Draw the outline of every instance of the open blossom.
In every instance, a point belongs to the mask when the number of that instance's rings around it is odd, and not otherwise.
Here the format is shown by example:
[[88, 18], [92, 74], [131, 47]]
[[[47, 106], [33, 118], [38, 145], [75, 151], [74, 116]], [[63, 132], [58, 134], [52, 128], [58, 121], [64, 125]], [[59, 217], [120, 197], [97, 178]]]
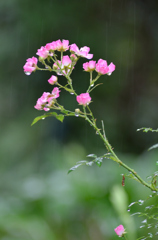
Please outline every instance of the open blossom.
[[96, 61], [92, 61], [94, 60], [87, 62], [83, 64], [83, 67], [85, 71], [90, 72], [94, 70], [95, 70]]
[[54, 65], [53, 63], [53, 69], [56, 70], [57, 70], [57, 74], [59, 75], [63, 75], [62, 72], [65, 74], [67, 74], [70, 70], [72, 62], [69, 56], [67, 55], [65, 56], [63, 56], [62, 61], [62, 63], [59, 59], [58, 62], [59, 66], [60, 64], [60, 68], [55, 61]]
[[48, 51], [52, 51], [50, 50], [55, 51], [57, 49], [57, 45], [56, 41], [52, 41], [54, 42], [48, 43], [46, 44], [45, 47]]
[[89, 104], [91, 100], [91, 98], [89, 94], [90, 93], [83, 93], [79, 95], [76, 97], [77, 102], [81, 105], [84, 105], [85, 106]]
[[47, 92], [44, 92], [41, 97], [37, 100], [36, 105], [34, 107], [35, 109], [40, 110], [49, 111], [51, 106], [53, 103], [53, 99], [55, 99], [59, 97], [59, 93], [60, 91], [58, 87], [55, 87], [52, 91], [51, 93]]
[[54, 85], [57, 81], [57, 77], [53, 75], [49, 78], [51, 79], [48, 79], [48, 82], [52, 85]]
[[78, 56], [80, 56], [88, 59], [92, 59], [93, 58], [93, 54], [89, 54], [90, 48], [86, 46], [83, 47], [79, 49], [77, 45], [75, 44], [71, 44], [70, 47], [70, 51], [73, 52]]
[[71, 67], [71, 64], [72, 62], [68, 55], [64, 56], [63, 55], [62, 62], [62, 68], [67, 67]]
[[46, 47], [43, 47], [43, 46], [39, 49], [38, 49], [36, 54], [44, 59], [46, 59], [48, 57], [49, 53], [49, 52]]
[[68, 40], [64, 40], [63, 38], [62, 42], [60, 39], [56, 41], [56, 50], [61, 51], [65, 51], [69, 49], [69, 41]]
[[99, 59], [96, 65], [96, 71], [100, 74], [104, 75], [105, 74], [111, 75], [111, 74], [115, 69], [115, 65], [112, 63], [111, 62], [109, 66], [107, 65], [107, 61], [102, 59]]
[[114, 230], [119, 237], [122, 237], [125, 232], [125, 230], [123, 226], [124, 225], [119, 225], [118, 227], [114, 229]]
[[51, 94], [48, 92], [44, 92], [41, 97], [37, 100], [36, 105], [33, 107], [36, 108], [38, 110], [43, 110], [43, 109], [47, 102], [48, 96]]
[[26, 75], [30, 75], [32, 72], [36, 70], [38, 59], [35, 57], [31, 57], [33, 58], [28, 58], [26, 61], [25, 65], [23, 67], [24, 71]]
[[52, 91], [51, 95], [52, 95], [53, 98], [58, 98], [59, 97], [59, 93], [60, 91], [58, 87], [55, 87]]

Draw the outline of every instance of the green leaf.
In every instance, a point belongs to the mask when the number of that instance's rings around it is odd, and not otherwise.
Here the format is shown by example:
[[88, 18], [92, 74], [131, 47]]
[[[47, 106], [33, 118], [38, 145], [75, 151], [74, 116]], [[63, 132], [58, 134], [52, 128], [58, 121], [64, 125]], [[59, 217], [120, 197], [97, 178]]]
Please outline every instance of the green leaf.
[[40, 120], [43, 119], [43, 120], [47, 117], [53, 116], [57, 118], [59, 121], [63, 122], [64, 118], [64, 115], [60, 114], [59, 115], [55, 112], [50, 112], [48, 113], [47, 113], [43, 115], [36, 117], [33, 121], [31, 125], [32, 126], [33, 125]]
[[88, 166], [92, 166], [94, 162], [95, 161], [89, 161], [91, 162], [87, 162], [86, 165]]
[[154, 149], [154, 148], [158, 148], [158, 144], [156, 144], [152, 146], [148, 149], [148, 151]]
[[68, 174], [73, 171], [77, 169], [79, 166], [83, 165], [87, 165], [87, 163], [90, 163], [88, 161], [84, 160], [77, 162], [77, 164], [71, 168], [69, 169]]
[[96, 164], [97, 164], [100, 168], [102, 164], [102, 161], [103, 159], [99, 157], [95, 159]]
[[154, 132], [158, 132], [158, 129], [154, 130], [151, 128], [147, 128], [143, 127], [139, 129], [136, 130], [139, 131], [143, 130], [143, 132], [148, 132], [149, 131]]
[[63, 113], [67, 115], [68, 113], [69, 115], [69, 111], [64, 109], [65, 110], [62, 110]]
[[94, 154], [90, 154], [88, 155], [87, 156], [87, 157], [96, 158], [98, 157]]

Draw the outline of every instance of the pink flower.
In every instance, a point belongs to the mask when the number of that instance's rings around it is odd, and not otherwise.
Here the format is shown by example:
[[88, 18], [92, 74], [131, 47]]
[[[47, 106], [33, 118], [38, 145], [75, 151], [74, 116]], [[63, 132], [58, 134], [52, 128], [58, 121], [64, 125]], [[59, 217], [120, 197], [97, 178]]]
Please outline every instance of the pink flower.
[[57, 75], [63, 75], [63, 73], [66, 74], [70, 71], [72, 62], [68, 55], [64, 56], [63, 55], [62, 62], [59, 60], [58, 59], [58, 64], [61, 66], [59, 67], [56, 62], [53, 64], [53, 69], [56, 70]]
[[88, 59], [92, 59], [93, 58], [93, 54], [89, 54], [90, 48], [86, 46], [83, 47], [79, 49], [77, 45], [75, 44], [71, 44], [70, 47], [70, 51], [73, 52], [78, 56], [80, 56]]
[[110, 63], [109, 67], [108, 65], [109, 69], [108, 75], [112, 75], [111, 74], [115, 69], [115, 65], [112, 63]]
[[49, 52], [50, 50], [55, 51], [57, 49], [57, 45], [56, 41], [52, 41], [54, 42], [48, 43], [47, 43], [45, 47]]
[[50, 79], [48, 79], [48, 82], [52, 85], [54, 85], [57, 81], [57, 77], [53, 75], [52, 75]]
[[71, 67], [71, 64], [72, 62], [68, 55], [64, 56], [63, 55], [62, 62], [62, 68], [67, 67]]
[[52, 90], [52, 94], [51, 92], [53, 98], [58, 98], [59, 97], [59, 93], [60, 91], [58, 87], [56, 87]]
[[91, 98], [89, 94], [90, 93], [83, 93], [79, 95], [76, 97], [77, 102], [81, 105], [84, 105], [85, 106], [89, 104], [91, 100]]
[[44, 92], [42, 95], [37, 101], [36, 105], [33, 107], [36, 108], [38, 110], [43, 110], [43, 109], [47, 102], [48, 96], [51, 94], [48, 92]]
[[28, 58], [26, 61], [25, 65], [23, 67], [24, 71], [26, 75], [30, 75], [32, 72], [36, 70], [38, 59], [35, 57], [31, 57], [33, 58]]
[[114, 230], [119, 237], [122, 237], [125, 232], [125, 230], [123, 226], [124, 225], [119, 225], [118, 227], [114, 229]]
[[37, 100], [36, 105], [34, 107], [35, 109], [40, 110], [49, 111], [51, 106], [54, 104], [54, 99], [58, 98], [59, 97], [59, 93], [60, 91], [58, 87], [55, 87], [52, 91], [52, 93], [46, 92], [43, 93], [41, 97]]
[[53, 56], [54, 52], [55, 49], [56, 51], [56, 44], [53, 44], [53, 41], [52, 43], [48, 43], [45, 45], [45, 49], [48, 50], [50, 56]]
[[85, 71], [90, 72], [96, 69], [95, 68], [96, 61], [92, 61], [94, 60], [87, 62], [83, 64], [83, 67]]
[[39, 49], [38, 49], [36, 54], [44, 59], [46, 59], [48, 57], [49, 53], [49, 52], [46, 47], [43, 47], [43, 46]]
[[101, 59], [99, 59], [97, 64], [96, 65], [96, 71], [100, 74], [104, 75], [105, 74], [111, 75], [111, 73], [115, 70], [115, 66], [112, 62], [108, 67], [107, 62], [108, 61]]
[[62, 40], [62, 43], [61, 40], [57, 40], [56, 43], [57, 46], [56, 47], [57, 50], [60, 51], [65, 51], [69, 49], [69, 41], [67, 40]]

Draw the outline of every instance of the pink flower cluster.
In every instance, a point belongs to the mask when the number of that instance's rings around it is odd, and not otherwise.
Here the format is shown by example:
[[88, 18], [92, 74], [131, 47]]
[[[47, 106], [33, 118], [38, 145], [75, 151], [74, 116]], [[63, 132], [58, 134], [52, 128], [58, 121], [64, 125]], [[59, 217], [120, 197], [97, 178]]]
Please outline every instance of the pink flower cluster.
[[125, 230], [123, 226], [124, 225], [119, 225], [119, 226], [114, 229], [114, 230], [119, 237], [122, 237], [125, 232]]
[[54, 104], [54, 99], [58, 98], [59, 97], [59, 93], [60, 91], [58, 87], [55, 87], [52, 91], [51, 93], [47, 92], [44, 92], [42, 95], [37, 101], [36, 105], [33, 107], [36, 108], [38, 110], [40, 110], [49, 111], [51, 106]]
[[67, 40], [56, 40], [58, 41], [54, 41], [50, 43], [48, 43], [44, 46], [43, 46], [39, 49], [38, 49], [36, 54], [42, 58], [45, 59], [50, 55], [51, 56], [53, 56], [53, 54], [55, 50], [59, 51], [63, 51], [63, 52], [69, 49], [69, 41]]
[[83, 69], [88, 72], [94, 71], [94, 69], [97, 73], [98, 71], [98, 74], [102, 75], [107, 74], [107, 75], [111, 75], [111, 74], [115, 69], [115, 65], [112, 63], [111, 62], [108, 66], [107, 63], [107, 61], [102, 59], [99, 59], [97, 63], [94, 61], [90, 61], [83, 64]]
[[[48, 43], [44, 46], [37, 50], [37, 55], [39, 56], [39, 60], [43, 63], [48, 70], [55, 71], [57, 75], [67, 75], [74, 67], [80, 56], [87, 59], [92, 59], [94, 54], [90, 54], [90, 48], [86, 46], [80, 48], [74, 43], [69, 46], [69, 40], [59, 40]], [[100, 59], [99, 58], [98, 62], [92, 60], [83, 64], [83, 69], [87, 72], [91, 72], [95, 70], [100, 76], [105, 74], [110, 75], [115, 70], [115, 66], [112, 62], [108, 65], [106, 60]], [[39, 110], [49, 111], [51, 106], [53, 106], [55, 99], [59, 97], [59, 90], [56, 86], [51, 93], [45, 91], [39, 99], [34, 107]], [[37, 57], [27, 58], [25, 65], [23, 67], [25, 74], [29, 75], [33, 72], [39, 69], [37, 65], [38, 61]], [[76, 99], [79, 104], [85, 106], [91, 102], [91, 98], [88, 92], [87, 93], [83, 93], [77, 96]], [[61, 55], [61, 59], [57, 61], [57, 55], [53, 53], [56, 51], [63, 52], [68, 50], [70, 51], [70, 57], [67, 55], [63, 56], [63, 54]], [[52, 85], [58, 82], [57, 76], [52, 75], [47, 81]], [[44, 60], [48, 58], [48, 65], [51, 59], [54, 62], [51, 70], [44, 61]]]
[[[77, 45], [75, 44], [73, 44], [69, 45], [69, 40], [62, 40], [62, 42], [59, 38], [59, 40], [48, 43], [44, 46], [40, 46], [42, 47], [36, 51], [38, 52], [36, 53], [40, 58], [41, 59], [45, 60], [46, 59], [50, 56], [51, 58], [54, 54], [54, 51], [57, 51], [64, 52], [68, 50], [72, 53], [69, 59], [69, 56], [63, 56], [62, 63], [59, 61], [57, 61], [61, 64], [62, 64], [63, 69], [67, 67], [68, 68], [72, 67], [70, 66], [72, 62], [70, 59], [71, 58], [76, 61], [77, 61], [77, 56], [79, 57], [83, 57], [89, 59], [93, 58], [93, 54], [89, 54], [90, 48], [86, 46], [83, 47], [79, 49]], [[37, 66], [38, 59], [34, 57], [27, 59], [27, 61], [23, 68], [25, 73], [29, 76], [32, 72], [36, 70]], [[60, 72], [59, 74], [61, 75]]]

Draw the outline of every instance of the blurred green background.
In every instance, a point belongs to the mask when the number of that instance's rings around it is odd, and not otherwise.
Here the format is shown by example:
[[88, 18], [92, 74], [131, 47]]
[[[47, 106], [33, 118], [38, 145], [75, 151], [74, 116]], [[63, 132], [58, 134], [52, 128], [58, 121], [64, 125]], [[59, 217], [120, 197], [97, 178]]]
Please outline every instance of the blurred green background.
[[[132, 180], [126, 179], [124, 189], [121, 185], [122, 178], [121, 174], [127, 172], [110, 161], [104, 161], [102, 167], [80, 167], [77, 171], [67, 175], [68, 169], [91, 153], [101, 155], [106, 152], [99, 138], [82, 119], [66, 118], [63, 124], [52, 118], [41, 121], [31, 127], [32, 120], [41, 113], [33, 107], [43, 91], [52, 91], [47, 81], [51, 73], [36, 72], [27, 77], [22, 70], [27, 58], [35, 56], [37, 49], [49, 42], [60, 39], [68, 39], [70, 44], [75, 43], [80, 47], [89, 46], [94, 56], [94, 60], [101, 58], [116, 64], [116, 70], [110, 77], [102, 76], [98, 82], [105, 82], [93, 92], [91, 96], [93, 101], [91, 108], [100, 125], [103, 118], [107, 136], [118, 156], [138, 172], [144, 179], [155, 171], [158, 151], [146, 152], [149, 147], [158, 142], [158, 134], [136, 132], [137, 128], [144, 127], [157, 128], [158, 72], [158, 0], [82, 0], [0, 0], [0, 7], [0, 114], [0, 124], [1, 128], [0, 141], [0, 240], [103, 240], [119, 239], [114, 232], [114, 228], [121, 224], [125, 225], [129, 234], [129, 240], [149, 233], [148, 229], [139, 229], [141, 219], [132, 217], [126, 207], [133, 201], [147, 197], [151, 192]], [[82, 65], [85, 59], [81, 59], [77, 65], [72, 75], [77, 93], [85, 92], [89, 79], [89, 74], [83, 72]], [[76, 105], [74, 96], [62, 93], [60, 97], [60, 103], [66, 105], [70, 109], [74, 109]], [[137, 205], [134, 211], [141, 211]]]

